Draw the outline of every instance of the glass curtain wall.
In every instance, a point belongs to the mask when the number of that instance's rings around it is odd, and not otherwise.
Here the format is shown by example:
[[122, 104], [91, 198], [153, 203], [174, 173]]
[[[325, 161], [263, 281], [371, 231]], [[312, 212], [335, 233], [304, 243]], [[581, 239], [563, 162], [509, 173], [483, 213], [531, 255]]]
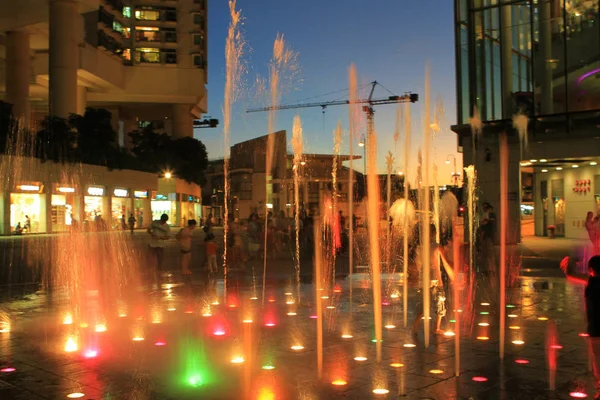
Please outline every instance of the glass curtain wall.
[[549, 115], [600, 109], [600, 39], [599, 0], [456, 0], [456, 44], [458, 124], [467, 124], [474, 106], [478, 107], [482, 120], [509, 119], [515, 112], [524, 111], [531, 115]]

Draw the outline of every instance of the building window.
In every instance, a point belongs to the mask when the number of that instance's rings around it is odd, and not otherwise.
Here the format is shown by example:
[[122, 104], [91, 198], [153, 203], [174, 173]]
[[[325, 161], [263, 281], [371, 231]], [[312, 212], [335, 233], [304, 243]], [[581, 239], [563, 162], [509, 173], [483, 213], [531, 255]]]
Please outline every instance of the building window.
[[155, 21], [161, 20], [160, 19], [160, 12], [155, 10], [135, 10], [135, 16], [136, 20]]
[[161, 40], [159, 30], [159, 28], [155, 27], [136, 27], [136, 41], [145, 41], [152, 42]]
[[131, 36], [131, 29], [127, 27], [124, 27], [122, 33], [123, 37], [127, 39], [129, 39]]
[[160, 53], [159, 49], [153, 48], [137, 48], [136, 51], [136, 62], [143, 63], [160, 63]]
[[116, 32], [123, 33], [123, 25], [119, 22], [117, 21], [113, 21], [112, 29]]
[[193, 13], [194, 24], [199, 25], [203, 30], [204, 28], [204, 19], [202, 15], [197, 13], [195, 13], [194, 15]]
[[194, 33], [193, 38], [194, 45], [204, 47], [204, 35], [200, 34], [195, 34]]
[[201, 55], [194, 55], [193, 59], [194, 61], [194, 66], [200, 67], [202, 68], [204, 67], [203, 56]]
[[165, 17], [166, 21], [175, 22], [177, 21], [177, 11], [175, 10], [167, 10], [165, 14]]
[[129, 61], [131, 60], [131, 50], [129, 48], [125, 48], [122, 54], [123, 59]]
[[177, 42], [177, 35], [176, 31], [166, 31], [165, 34], [165, 40], [166, 42], [170, 42], [172, 43]]
[[127, 18], [131, 18], [131, 7], [125, 6], [127, 7], [123, 7], [123, 13], [122, 11], [123, 16]]
[[166, 52], [165, 55], [165, 63], [168, 64], [177, 64], [177, 54], [174, 52]]

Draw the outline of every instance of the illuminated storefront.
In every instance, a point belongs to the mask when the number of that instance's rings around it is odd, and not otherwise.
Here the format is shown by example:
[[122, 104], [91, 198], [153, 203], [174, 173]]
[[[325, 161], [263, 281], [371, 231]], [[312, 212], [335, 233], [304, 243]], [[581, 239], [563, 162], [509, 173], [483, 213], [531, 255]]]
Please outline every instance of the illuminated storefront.
[[45, 198], [42, 192], [44, 187], [40, 184], [21, 184], [16, 187], [16, 191], [10, 194], [10, 219], [11, 231], [14, 231], [19, 223], [25, 233], [46, 233], [46, 219]]
[[141, 228], [148, 224], [150, 221], [145, 218], [144, 214], [145, 204], [148, 200], [148, 190], [135, 190], [134, 193], [134, 216], [136, 220], [136, 227]]
[[55, 189], [51, 197], [51, 214], [52, 232], [60, 232], [67, 231], [72, 224], [75, 217], [75, 188], [67, 186], [57, 186]]
[[198, 197], [190, 195], [182, 195], [181, 202], [181, 217], [182, 225], [186, 225], [188, 220], [194, 219], [198, 222], [201, 218], [202, 213], [200, 201]]
[[127, 225], [127, 220], [131, 211], [131, 200], [129, 196], [129, 190], [122, 188], [115, 188], [113, 191], [113, 196], [111, 200], [111, 207], [112, 225], [113, 229], [122, 229], [122, 216], [125, 216], [125, 222]]
[[151, 203], [152, 219], [155, 220], [159, 220], [162, 214], [166, 214], [170, 217], [168, 223], [171, 225], [178, 225], [179, 223], [177, 216], [177, 204], [176, 199], [177, 197], [175, 193], [172, 193], [167, 195], [163, 194], [158, 194], [152, 199]]
[[87, 221], [94, 221], [97, 217], [104, 218], [104, 210], [105, 212], [104, 202], [105, 188], [101, 186], [89, 186], [86, 191], [86, 196], [84, 196], [84, 219]]

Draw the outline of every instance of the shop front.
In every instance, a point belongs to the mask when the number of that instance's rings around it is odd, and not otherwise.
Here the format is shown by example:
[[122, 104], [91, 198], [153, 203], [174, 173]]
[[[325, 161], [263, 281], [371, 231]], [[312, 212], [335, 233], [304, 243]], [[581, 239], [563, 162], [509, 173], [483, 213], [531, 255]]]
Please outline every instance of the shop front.
[[135, 190], [134, 193], [134, 207], [133, 205], [134, 216], [136, 220], [136, 228], [142, 228], [151, 222], [145, 218], [144, 214], [145, 206], [148, 200], [148, 190]]
[[11, 232], [34, 233], [45, 233], [47, 228], [46, 219], [46, 199], [43, 193], [43, 185], [39, 183], [29, 183], [17, 185], [14, 192], [10, 193], [10, 218]]
[[195, 219], [199, 224], [202, 214], [201, 206], [200, 202], [200, 198], [192, 195], [182, 194], [181, 197], [181, 217], [182, 225], [187, 225], [187, 220]]
[[101, 222], [105, 219], [107, 208], [107, 199], [105, 195], [106, 189], [102, 186], [89, 186], [86, 190], [86, 194], [84, 197], [84, 220], [89, 223], [94, 221]]
[[113, 191], [111, 201], [111, 221], [113, 229], [127, 229], [127, 221], [131, 212], [131, 203], [130, 193], [129, 189], [121, 188], [115, 188]]
[[164, 214], [168, 215], [169, 218], [168, 223], [175, 226], [179, 225], [179, 219], [177, 215], [177, 196], [175, 193], [163, 194], [159, 194], [157, 193], [154, 197], [151, 202], [152, 220], [156, 220], [160, 219], [161, 215]]
[[553, 163], [551, 159], [536, 171], [534, 198], [535, 232], [537, 236], [560, 237], [583, 239], [589, 238], [585, 223], [587, 214], [591, 211], [594, 215], [600, 215], [600, 205], [598, 201], [600, 196], [600, 169], [596, 160], [589, 160], [574, 162]]
[[75, 210], [76, 198], [75, 194], [76, 190], [74, 187], [62, 185], [64, 186], [55, 186], [53, 193], [51, 196], [51, 214], [52, 232], [64, 232], [69, 230], [73, 224], [73, 220], [75, 219]]

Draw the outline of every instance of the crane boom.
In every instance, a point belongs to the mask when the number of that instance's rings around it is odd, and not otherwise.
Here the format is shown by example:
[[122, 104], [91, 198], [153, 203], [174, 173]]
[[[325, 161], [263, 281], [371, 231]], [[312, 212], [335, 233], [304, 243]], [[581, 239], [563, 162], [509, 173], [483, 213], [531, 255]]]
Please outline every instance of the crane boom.
[[[256, 112], [273, 111], [291, 109], [317, 107], [324, 109], [329, 106], [344, 105], [350, 104], [350, 100], [335, 100], [335, 101], [304, 103], [278, 105], [260, 108], [248, 109], [246, 113]], [[418, 101], [418, 94], [410, 93], [400, 96], [390, 96], [386, 98], [372, 99], [375, 87], [379, 83], [374, 80], [368, 99], [360, 99], [355, 102], [358, 104], [368, 104], [371, 106], [387, 104], [405, 103], [408, 102], [414, 103]]]

